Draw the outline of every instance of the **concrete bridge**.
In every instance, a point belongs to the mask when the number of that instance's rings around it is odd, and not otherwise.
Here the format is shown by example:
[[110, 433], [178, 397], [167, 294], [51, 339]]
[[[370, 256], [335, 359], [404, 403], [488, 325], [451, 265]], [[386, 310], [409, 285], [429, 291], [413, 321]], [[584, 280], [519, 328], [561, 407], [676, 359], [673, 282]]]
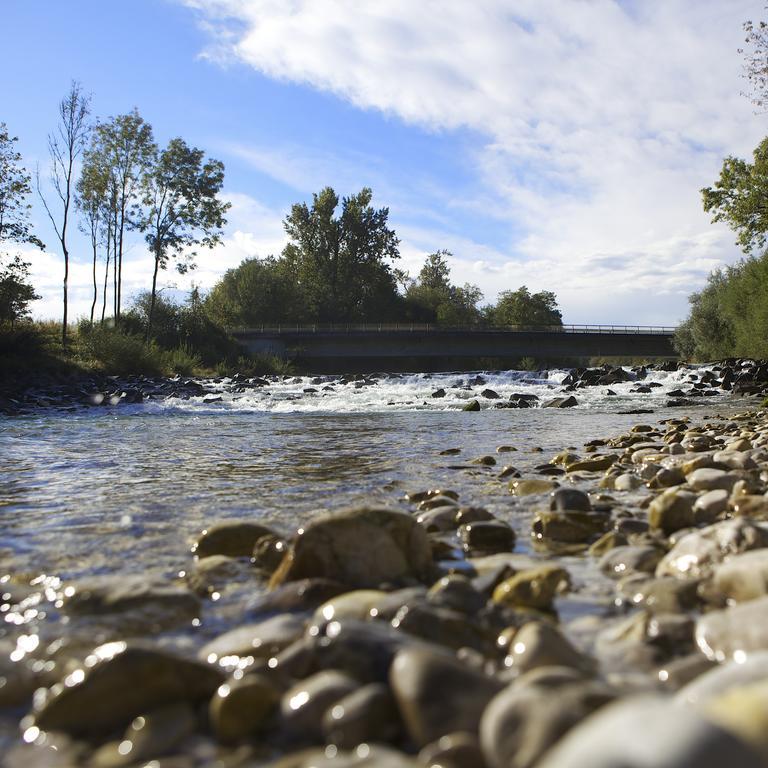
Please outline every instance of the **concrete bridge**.
[[675, 359], [677, 355], [672, 345], [673, 328], [657, 326], [568, 325], [558, 326], [446, 327], [423, 324], [384, 324], [267, 325], [234, 331], [233, 335], [250, 354], [265, 353], [295, 360], [304, 367], [318, 371], [433, 370], [461, 367], [462, 360], [485, 358], [513, 365], [526, 356], [542, 364], [558, 361], [576, 362], [593, 358]]

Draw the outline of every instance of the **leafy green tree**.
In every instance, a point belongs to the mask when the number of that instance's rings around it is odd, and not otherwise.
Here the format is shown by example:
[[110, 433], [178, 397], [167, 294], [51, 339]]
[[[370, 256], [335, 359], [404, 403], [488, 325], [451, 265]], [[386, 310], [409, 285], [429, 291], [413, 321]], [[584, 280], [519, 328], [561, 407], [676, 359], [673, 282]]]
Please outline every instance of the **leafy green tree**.
[[754, 150], [752, 163], [730, 156], [724, 160], [720, 176], [713, 186], [701, 190], [704, 210], [713, 214], [712, 222], [726, 222], [737, 234], [737, 242], [747, 254], [766, 247], [766, 236], [768, 232], [768, 137]]
[[442, 325], [459, 325], [476, 324], [482, 319], [478, 305], [484, 296], [478, 287], [469, 284], [459, 287], [451, 284], [448, 260], [453, 254], [449, 251], [443, 249], [428, 255], [417, 279], [410, 284], [406, 292], [406, 302], [410, 316], [419, 322], [435, 322]]
[[137, 216], [145, 177], [154, 163], [157, 153], [152, 128], [135, 109], [127, 114], [119, 115], [96, 125], [92, 140], [84, 158], [84, 173], [91, 179], [100, 180], [101, 173], [107, 173], [107, 194], [103, 199], [107, 210], [101, 214], [101, 218], [110, 229], [108, 240], [111, 245], [113, 263], [114, 317], [119, 321], [122, 305], [122, 271], [126, 232], [131, 228]]
[[548, 291], [542, 291], [532, 294], [526, 286], [522, 286], [516, 291], [502, 291], [499, 295], [496, 305], [490, 309], [488, 313], [490, 322], [495, 325], [504, 326], [562, 326], [562, 316], [557, 304], [555, 293]]
[[268, 323], [304, 322], [310, 319], [294, 264], [287, 259], [276, 259], [270, 256], [264, 259], [251, 258], [243, 261], [237, 268], [228, 270], [203, 300], [205, 311], [212, 320], [223, 327], [250, 327]]
[[16, 322], [27, 315], [29, 303], [40, 298], [28, 280], [29, 276], [29, 264], [23, 261], [19, 255], [15, 255], [4, 267], [0, 261], [0, 324], [9, 324], [12, 329]]
[[16, 137], [10, 137], [5, 123], [0, 123], [0, 249], [5, 250], [8, 243], [24, 244], [28, 243], [43, 249], [44, 245], [32, 232], [29, 219], [30, 204], [26, 201], [31, 192], [31, 177], [21, 165], [21, 155], [15, 148]]
[[194, 247], [201, 245], [211, 248], [220, 241], [222, 228], [226, 222], [225, 215], [231, 204], [218, 198], [224, 179], [224, 165], [218, 160], [204, 160], [204, 151], [189, 147], [181, 138], [175, 138], [162, 150], [150, 170], [143, 176], [142, 193], [143, 208], [137, 221], [138, 228], [145, 233], [145, 238], [154, 258], [153, 279], [147, 325], [147, 335], [151, 335], [158, 271], [166, 268], [173, 259], [178, 270], [181, 274], [194, 267]]
[[74, 80], [67, 95], [59, 103], [59, 122], [55, 131], [48, 136], [48, 144], [50, 159], [50, 181], [56, 196], [59, 200], [60, 214], [56, 216], [42, 191], [38, 173], [37, 186], [39, 195], [59, 241], [64, 259], [62, 342], [66, 348], [68, 328], [68, 295], [69, 261], [68, 227], [74, 192], [75, 178], [75, 166], [87, 143], [89, 128], [87, 121], [90, 111], [90, 98], [83, 93], [81, 85]]
[[[372, 191], [368, 188], [341, 200], [332, 188], [328, 187], [313, 195], [312, 206], [302, 203], [293, 205], [283, 227], [291, 240], [284, 250], [283, 257], [295, 267], [301, 289], [306, 298], [308, 314], [313, 320], [320, 322], [334, 321], [377, 320], [397, 302], [397, 274], [390, 262], [399, 258], [398, 239], [394, 231], [388, 227], [389, 208], [375, 208], [371, 205]], [[342, 211], [336, 215], [340, 202]]]

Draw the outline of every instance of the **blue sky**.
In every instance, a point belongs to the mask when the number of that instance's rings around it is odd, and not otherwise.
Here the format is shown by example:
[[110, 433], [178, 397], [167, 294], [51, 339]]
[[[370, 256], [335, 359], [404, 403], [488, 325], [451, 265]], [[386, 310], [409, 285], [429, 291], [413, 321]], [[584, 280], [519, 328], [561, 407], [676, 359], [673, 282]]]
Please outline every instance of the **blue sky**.
[[[711, 268], [739, 259], [732, 232], [711, 224], [701, 208], [698, 189], [715, 181], [724, 154], [747, 155], [764, 134], [765, 116], [754, 116], [741, 75], [742, 22], [762, 17], [762, 2], [707, 0], [502, 0], [363, 3], [345, 0], [4, 0], [0, 52], [0, 118], [16, 136], [27, 168], [46, 170], [46, 135], [55, 125], [56, 105], [74, 78], [91, 94], [94, 117], [108, 117], [137, 107], [161, 143], [178, 134], [226, 163], [226, 195], [234, 202], [223, 244], [198, 258], [199, 269], [186, 278], [166, 272], [162, 283], [184, 290], [193, 282], [205, 288], [245, 257], [278, 253], [285, 241], [281, 222], [291, 204], [330, 184], [342, 195], [372, 186], [375, 204], [390, 206], [390, 221], [401, 237], [401, 265], [414, 275], [428, 252], [450, 248], [454, 280], [479, 284], [489, 302], [503, 289], [555, 290], [567, 322], [673, 324], [686, 315], [688, 294], [702, 285]], [[59, 315], [61, 260], [39, 205], [34, 201], [34, 221], [49, 251], [28, 254], [43, 298], [34, 308], [38, 317]], [[72, 288], [75, 313], [85, 314], [90, 300], [87, 244], [75, 240]], [[128, 295], [148, 287], [151, 264], [139, 237], [133, 238], [124, 273]]]

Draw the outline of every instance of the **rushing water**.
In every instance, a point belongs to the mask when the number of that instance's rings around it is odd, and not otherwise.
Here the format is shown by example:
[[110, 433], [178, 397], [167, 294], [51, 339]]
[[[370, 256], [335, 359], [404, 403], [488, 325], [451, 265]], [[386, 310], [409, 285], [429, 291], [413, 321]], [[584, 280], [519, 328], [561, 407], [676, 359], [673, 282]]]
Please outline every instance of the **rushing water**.
[[[66, 625], [55, 609], [56, 589], [73, 580], [96, 575], [137, 573], [169, 579], [190, 569], [190, 541], [207, 524], [227, 518], [257, 518], [288, 534], [319, 511], [365, 502], [404, 506], [404, 492], [437, 487], [456, 489], [463, 503], [483, 505], [518, 531], [518, 550], [526, 551], [530, 519], [541, 498], [514, 499], [498, 475], [501, 464], [511, 464], [526, 474], [567, 446], [580, 449], [586, 439], [614, 436], [636, 423], [692, 413], [703, 415], [727, 406], [724, 395], [702, 399], [702, 405], [681, 410], [661, 408], [669, 391], [681, 386], [690, 372], [654, 373], [646, 380], [662, 384], [650, 394], [632, 394], [633, 383], [611, 386], [617, 395], [605, 395], [606, 386], [576, 391], [579, 404], [575, 409], [493, 409], [496, 400], [482, 399], [482, 412], [461, 412], [461, 405], [488, 387], [505, 399], [515, 392], [533, 393], [543, 398], [559, 395], [565, 371], [537, 375], [514, 372], [483, 374], [484, 384], [467, 373], [389, 377], [364, 385], [298, 378], [251, 389], [220, 382], [221, 401], [205, 403], [202, 397], [68, 412], [48, 410], [25, 416], [0, 418], [0, 556], [7, 583], [36, 583], [42, 596], [29, 589], [3, 596], [4, 628], [0, 628], [0, 646], [11, 648], [39, 635], [47, 641], [81, 632], [80, 644], [93, 643], [93, 626]], [[234, 606], [243, 594], [205, 604], [200, 622], [182, 631], [192, 646], [232, 623], [242, 611]], [[469, 460], [489, 453], [497, 456], [497, 467], [471, 465]], [[618, 411], [652, 407], [656, 412], [642, 417]], [[515, 452], [495, 454], [501, 444], [515, 447]], [[460, 448], [458, 456], [439, 455], [446, 448]], [[430, 397], [439, 387], [448, 390], [444, 398]], [[44, 585], [56, 587], [46, 599]]]

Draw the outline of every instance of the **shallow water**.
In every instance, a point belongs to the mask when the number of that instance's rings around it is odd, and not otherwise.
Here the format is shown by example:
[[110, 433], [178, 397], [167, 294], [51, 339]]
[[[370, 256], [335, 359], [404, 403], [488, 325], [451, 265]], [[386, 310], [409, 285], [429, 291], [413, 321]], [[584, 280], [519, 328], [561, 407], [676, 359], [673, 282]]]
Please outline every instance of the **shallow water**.
[[[313, 385], [306, 379], [223, 396], [221, 403], [205, 404], [200, 398], [66, 412], [50, 410], [27, 416], [0, 418], [0, 572], [19, 582], [36, 582], [24, 601], [4, 594], [0, 645], [11, 649], [39, 636], [39, 647], [64, 637], [75, 647], [94, 644], [93, 625], [69, 623], [56, 610], [56, 594], [69, 581], [92, 575], [140, 573], [174, 578], [191, 567], [190, 543], [207, 524], [227, 518], [257, 518], [289, 534], [319, 511], [372, 502], [405, 507], [404, 493], [436, 487], [456, 489], [465, 504], [482, 505], [514, 526], [518, 536], [517, 552], [529, 550], [529, 523], [542, 497], [514, 498], [497, 472], [506, 463], [527, 474], [568, 445], [580, 450], [586, 440], [617, 435], [635, 424], [691, 414], [698, 417], [732, 407], [724, 395], [704, 399], [701, 406], [682, 409], [659, 408], [649, 415], [618, 414], [619, 409], [658, 407], [669, 390], [681, 385], [682, 373], [649, 376], [664, 385], [651, 395], [631, 395], [629, 383], [613, 387], [620, 395], [607, 398], [604, 387], [575, 392], [581, 406], [575, 409], [492, 409], [493, 401], [483, 401], [484, 411], [472, 413], [458, 410], [468, 397], [489, 386], [505, 397], [517, 390], [557, 396], [559, 372], [548, 378], [509, 371], [438, 401], [427, 397], [438, 387], [469, 378], [465, 373], [388, 379], [373, 386], [338, 385], [327, 397], [302, 391]], [[175, 640], [194, 646], [231, 625], [242, 615], [243, 592], [205, 603], [199, 620], [174, 631]], [[578, 581], [575, 598], [564, 608], [567, 615], [591, 610], [603, 582], [587, 559], [573, 558], [568, 566]], [[497, 457], [497, 467], [472, 466], [469, 460], [489, 453]], [[0, 730], [0, 745], [12, 737], [16, 722], [11, 717]], [[515, 446], [515, 452], [495, 454], [501, 444]], [[458, 456], [439, 456], [445, 448], [460, 448]], [[248, 593], [256, 595], [261, 588], [256, 582]]]

